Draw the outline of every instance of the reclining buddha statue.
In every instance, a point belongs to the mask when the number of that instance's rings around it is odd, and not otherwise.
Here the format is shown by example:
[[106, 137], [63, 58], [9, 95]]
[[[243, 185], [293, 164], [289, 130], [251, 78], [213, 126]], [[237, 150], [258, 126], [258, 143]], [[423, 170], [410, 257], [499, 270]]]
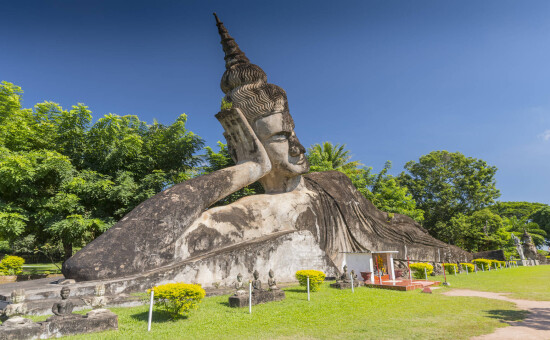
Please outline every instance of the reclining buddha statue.
[[[318, 269], [335, 276], [341, 271], [345, 252], [364, 252], [380, 250], [398, 250], [396, 257], [435, 262], [443, 252], [452, 260], [471, 258], [470, 254], [433, 238], [411, 218], [396, 213], [390, 220], [387, 213], [380, 211], [358, 191], [344, 174], [336, 171], [310, 173], [305, 151], [295, 133], [285, 91], [278, 86], [268, 83], [266, 74], [260, 67], [251, 63], [216, 16], [217, 25], [225, 55], [225, 72], [221, 79], [221, 88], [232, 107], [215, 115], [223, 127], [229, 151], [236, 165], [174, 185], [140, 204], [111, 228], [64, 263], [63, 270], [65, 277], [78, 280], [102, 280], [154, 274], [157, 281], [176, 280], [206, 284], [233, 279], [239, 272], [250, 273], [258, 268], [276, 271], [281, 281], [293, 280], [295, 271], [301, 269]], [[266, 193], [242, 198], [228, 205], [212, 207], [219, 200], [256, 181], [264, 187]]]

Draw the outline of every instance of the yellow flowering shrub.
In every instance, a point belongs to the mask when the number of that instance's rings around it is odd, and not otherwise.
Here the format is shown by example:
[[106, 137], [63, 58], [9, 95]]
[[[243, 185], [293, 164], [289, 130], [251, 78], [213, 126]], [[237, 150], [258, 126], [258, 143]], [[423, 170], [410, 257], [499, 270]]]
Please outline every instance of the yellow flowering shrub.
[[158, 306], [162, 310], [166, 311], [174, 318], [188, 315], [189, 311], [193, 309], [197, 309], [199, 304], [205, 296], [207, 294], [199, 284], [174, 283], [170, 283], [168, 284], [160, 285], [153, 288], [155, 306]]
[[443, 265], [448, 274], [454, 274], [456, 269], [457, 274], [458, 272], [458, 268], [456, 264], [454, 263], [444, 263]]
[[475, 268], [473, 264], [469, 263], [460, 263], [461, 267], [469, 273], [474, 272]]
[[0, 265], [0, 272], [4, 275], [17, 275], [22, 273], [23, 265], [26, 261], [22, 258], [17, 256], [13, 256], [7, 255], [1, 260]]
[[425, 276], [425, 269], [428, 276], [433, 272], [433, 267], [431, 264], [427, 263], [413, 263], [409, 265], [412, 272], [414, 278], [419, 279], [424, 278]]
[[314, 270], [298, 270], [295, 275], [296, 278], [299, 282], [301, 286], [307, 287], [307, 277], [309, 277], [310, 291], [314, 292], [320, 290], [322, 282], [323, 282], [326, 276], [322, 271]]
[[474, 259], [472, 262], [477, 265], [478, 269], [487, 270], [491, 266], [493, 261], [488, 259]]

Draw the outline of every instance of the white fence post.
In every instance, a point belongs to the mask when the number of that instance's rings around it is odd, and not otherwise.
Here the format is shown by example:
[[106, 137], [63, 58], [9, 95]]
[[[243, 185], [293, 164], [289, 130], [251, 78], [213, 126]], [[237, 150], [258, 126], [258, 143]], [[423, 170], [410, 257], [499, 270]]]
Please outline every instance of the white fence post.
[[154, 291], [155, 290], [151, 289], [150, 300], [150, 304], [148, 320], [148, 331], [152, 330], [151, 329], [152, 317], [153, 306], [154, 302]]

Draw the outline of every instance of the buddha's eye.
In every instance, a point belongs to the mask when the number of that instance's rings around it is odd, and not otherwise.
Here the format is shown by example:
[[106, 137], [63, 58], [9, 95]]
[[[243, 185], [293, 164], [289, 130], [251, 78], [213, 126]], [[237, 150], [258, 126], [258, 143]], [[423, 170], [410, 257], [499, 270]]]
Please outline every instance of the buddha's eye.
[[282, 132], [272, 136], [270, 139], [274, 142], [282, 142], [287, 140], [289, 136], [289, 134], [285, 132]]

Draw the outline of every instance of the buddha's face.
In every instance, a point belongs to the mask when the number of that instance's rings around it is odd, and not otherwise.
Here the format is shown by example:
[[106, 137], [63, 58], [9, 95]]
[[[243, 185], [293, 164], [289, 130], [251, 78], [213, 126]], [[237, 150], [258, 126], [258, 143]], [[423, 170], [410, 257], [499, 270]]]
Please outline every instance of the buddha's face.
[[61, 294], [60, 294], [63, 300], [67, 299], [69, 296], [70, 295], [70, 291], [68, 290], [61, 290]]
[[272, 173], [277, 176], [288, 177], [292, 177], [309, 172], [309, 164], [305, 154], [306, 150], [300, 143], [294, 132], [292, 125], [285, 121], [283, 113], [276, 113], [257, 119], [254, 123], [253, 128], [260, 141], [261, 141], [270, 159], [272, 166]]

